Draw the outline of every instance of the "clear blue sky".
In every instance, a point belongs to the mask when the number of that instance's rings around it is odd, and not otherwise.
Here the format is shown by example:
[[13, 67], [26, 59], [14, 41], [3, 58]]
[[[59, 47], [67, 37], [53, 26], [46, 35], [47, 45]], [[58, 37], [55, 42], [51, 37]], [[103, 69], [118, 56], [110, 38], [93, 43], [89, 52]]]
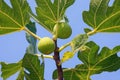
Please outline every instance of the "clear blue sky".
[[[12, 63], [16, 62], [21, 59], [23, 58], [26, 48], [28, 45], [28, 44], [25, 38], [25, 32], [23, 31], [19, 32], [18, 32], [2, 36], [0, 36], [0, 61], [4, 61], [8, 63]], [[82, 12], [89, 9], [89, 4], [90, 0], [76, 0], [76, 2], [67, 10], [66, 14], [69, 19], [70, 23], [71, 27], [72, 25], [73, 32], [72, 36], [68, 39], [64, 40], [59, 39], [58, 41], [58, 45], [61, 46], [61, 45], [66, 43], [72, 39], [72, 38], [78, 34], [84, 33], [83, 29], [86, 27], [89, 27], [83, 22], [82, 17]], [[115, 46], [120, 44], [120, 36], [119, 38], [120, 34], [116, 33], [112, 34], [104, 33], [100, 33], [90, 37], [89, 40], [95, 41], [96, 43], [100, 45], [100, 47], [107, 46], [109, 46], [109, 48], [113, 48]], [[117, 70], [119, 71], [108, 73], [109, 72], [104, 72], [100, 74], [91, 76], [92, 80], [120, 80], [120, 70]], [[56, 67], [53, 60], [49, 59], [45, 59], [45, 79], [48, 80], [52, 80], [52, 71], [57, 68]], [[71, 68], [75, 66], [75, 64], [80, 63], [82, 63], [75, 57], [67, 62], [63, 63], [63, 67], [69, 67]], [[41, 26], [37, 24], [37, 28], [38, 30], [37, 34], [42, 37], [48, 36], [51, 37], [52, 35], [47, 31], [43, 28], [41, 28]], [[31, 6], [33, 11], [35, 11], [34, 8], [35, 5], [34, 0], [28, 0]], [[13, 76], [8, 79], [9, 80], [15, 80], [15, 76]], [[2, 78], [0, 78], [0, 80], [2, 80]], [[67, 50], [70, 48], [65, 49]], [[5, 0], [8, 1], [10, 0]]]

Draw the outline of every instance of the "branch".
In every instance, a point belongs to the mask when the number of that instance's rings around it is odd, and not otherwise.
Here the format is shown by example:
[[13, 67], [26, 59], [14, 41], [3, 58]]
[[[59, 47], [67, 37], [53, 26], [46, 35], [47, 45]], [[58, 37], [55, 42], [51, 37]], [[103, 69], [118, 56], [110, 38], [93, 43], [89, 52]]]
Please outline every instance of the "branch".
[[55, 44], [55, 48], [56, 47], [54, 51], [54, 58], [56, 65], [58, 73], [58, 80], [63, 80], [63, 74], [62, 65], [59, 65], [60, 62], [59, 49], [57, 45], [57, 40], [54, 40]]

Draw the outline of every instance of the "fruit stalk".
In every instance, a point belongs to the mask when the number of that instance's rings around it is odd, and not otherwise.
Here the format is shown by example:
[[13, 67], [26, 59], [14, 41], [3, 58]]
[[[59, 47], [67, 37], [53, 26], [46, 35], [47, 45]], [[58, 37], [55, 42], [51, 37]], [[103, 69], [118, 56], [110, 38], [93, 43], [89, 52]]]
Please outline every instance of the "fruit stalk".
[[59, 65], [60, 61], [59, 49], [57, 45], [57, 40], [54, 40], [55, 44], [54, 57], [54, 59], [56, 64], [58, 75], [58, 80], [63, 80], [63, 74], [62, 65]]

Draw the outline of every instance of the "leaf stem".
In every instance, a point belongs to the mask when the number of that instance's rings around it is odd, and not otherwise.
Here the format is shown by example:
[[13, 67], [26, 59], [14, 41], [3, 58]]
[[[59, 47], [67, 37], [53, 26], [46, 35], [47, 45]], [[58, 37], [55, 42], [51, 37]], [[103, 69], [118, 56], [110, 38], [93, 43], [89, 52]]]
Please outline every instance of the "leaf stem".
[[66, 48], [66, 47], [70, 45], [70, 43], [71, 42], [67, 43], [59, 48], [59, 52]]
[[87, 33], [88, 37], [90, 35], [92, 35], [96, 33], [96, 29], [93, 30]]
[[49, 55], [45, 55], [39, 54], [34, 54], [37, 55], [39, 57], [41, 57], [53, 59], [53, 56]]
[[34, 37], [39, 40], [42, 39], [40, 37], [35, 34], [25, 27], [23, 30], [27, 32]]
[[62, 65], [59, 65], [60, 61], [59, 49], [57, 45], [57, 40], [54, 40], [55, 44], [54, 57], [54, 59], [56, 64], [58, 75], [58, 80], [63, 80], [63, 74]]

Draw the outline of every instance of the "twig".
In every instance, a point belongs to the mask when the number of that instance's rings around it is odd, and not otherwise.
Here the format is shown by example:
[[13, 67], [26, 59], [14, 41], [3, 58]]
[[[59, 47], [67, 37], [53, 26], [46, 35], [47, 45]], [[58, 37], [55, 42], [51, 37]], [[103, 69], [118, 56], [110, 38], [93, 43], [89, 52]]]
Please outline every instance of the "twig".
[[59, 49], [57, 45], [57, 40], [54, 40], [55, 44], [55, 48], [56, 47], [54, 51], [54, 59], [56, 63], [57, 70], [58, 74], [58, 80], [63, 80], [63, 74], [62, 65], [59, 65], [60, 62]]

